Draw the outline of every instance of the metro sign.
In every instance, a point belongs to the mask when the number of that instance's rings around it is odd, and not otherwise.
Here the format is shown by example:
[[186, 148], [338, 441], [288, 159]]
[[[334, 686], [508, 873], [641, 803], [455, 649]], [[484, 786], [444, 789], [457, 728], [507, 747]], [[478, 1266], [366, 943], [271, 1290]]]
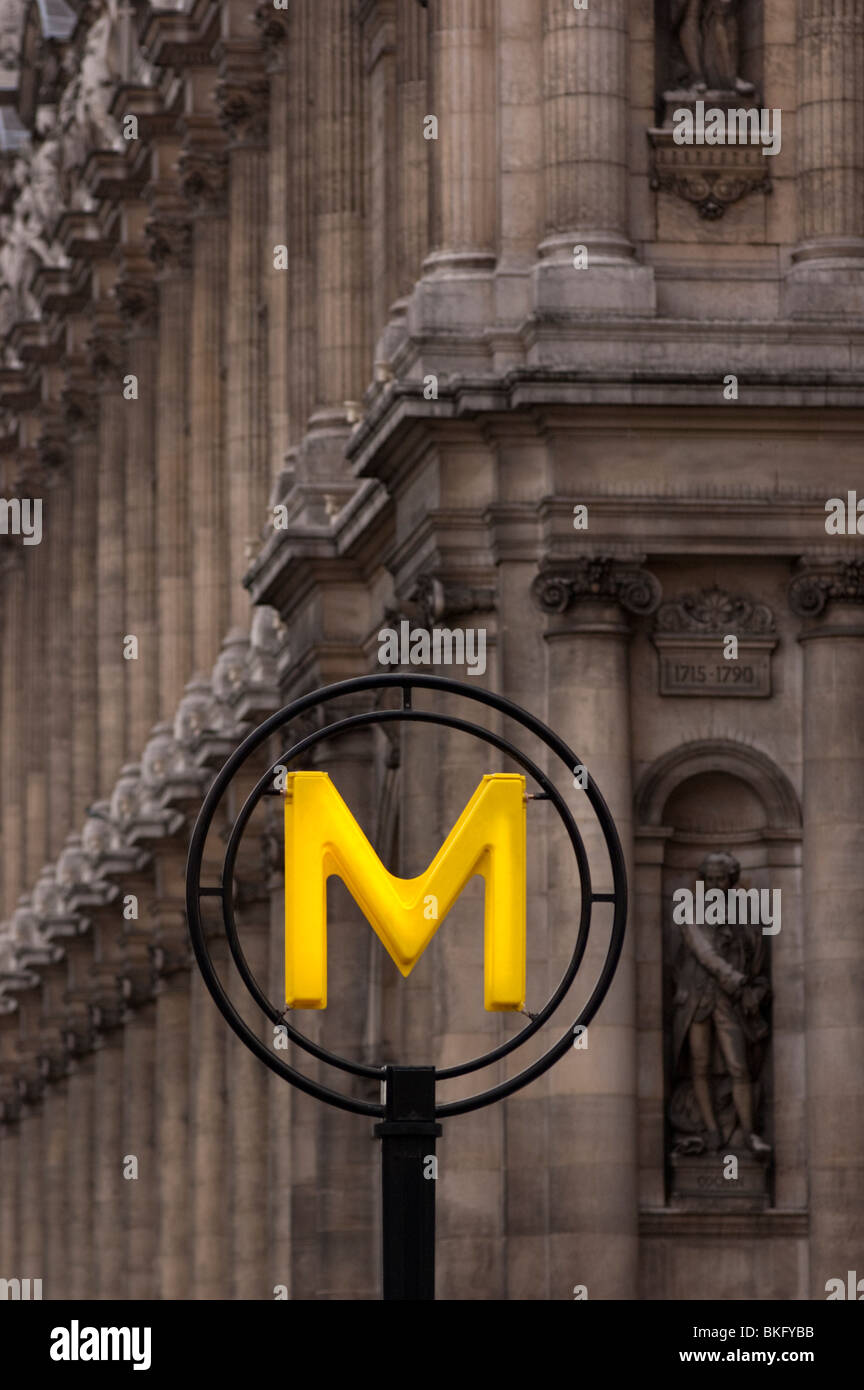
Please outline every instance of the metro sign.
[[341, 878], [404, 977], [409, 974], [470, 879], [477, 874], [485, 880], [484, 1001], [487, 1011], [521, 1011], [525, 1001], [526, 951], [526, 814], [525, 777], [517, 774], [485, 774], [424, 874], [406, 880], [388, 872], [327, 773], [316, 771], [287, 773], [285, 792], [285, 886], [286, 1002], [295, 1009], [324, 1009], [327, 1001], [326, 882], [331, 875]]

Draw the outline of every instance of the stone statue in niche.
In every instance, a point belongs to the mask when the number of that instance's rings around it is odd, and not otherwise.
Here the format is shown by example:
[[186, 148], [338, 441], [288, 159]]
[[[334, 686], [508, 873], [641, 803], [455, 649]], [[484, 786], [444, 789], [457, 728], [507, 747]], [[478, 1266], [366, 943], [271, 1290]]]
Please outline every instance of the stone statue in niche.
[[739, 76], [738, 17], [739, 0], [670, 0], [670, 14], [673, 34], [679, 49], [679, 73], [684, 89], [698, 95], [708, 90], [737, 92], [742, 95], [752, 94], [755, 86]]
[[[670, 1113], [675, 1155], [698, 1155], [726, 1149], [748, 1150], [760, 1161], [766, 1161], [772, 1149], [758, 1132], [759, 1085], [769, 1028], [761, 1010], [771, 994], [766, 970], [764, 938], [759, 923], [728, 924], [716, 926], [685, 923], [680, 928], [682, 938], [674, 966], [672, 1077]], [[706, 895], [711, 888], [726, 892], [737, 884], [741, 867], [732, 853], [722, 852], [706, 855], [697, 875], [704, 882]]]

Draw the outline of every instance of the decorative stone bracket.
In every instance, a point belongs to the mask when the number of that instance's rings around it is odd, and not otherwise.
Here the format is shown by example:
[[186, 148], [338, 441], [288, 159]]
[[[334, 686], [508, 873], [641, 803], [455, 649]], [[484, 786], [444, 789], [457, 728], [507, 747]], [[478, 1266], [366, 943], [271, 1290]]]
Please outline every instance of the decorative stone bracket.
[[[673, 194], [693, 204], [702, 219], [715, 220], [724, 216], [727, 207], [753, 192], [771, 193], [770, 157], [763, 155], [761, 143], [719, 144], [675, 144], [671, 122], [673, 109], [694, 109], [697, 98], [691, 93], [665, 93], [666, 111], [663, 126], [649, 129], [647, 135], [654, 152], [651, 185], [652, 190]], [[699, 99], [704, 101], [706, 110], [712, 107], [723, 109], [754, 109], [754, 100], [732, 93], [707, 91]]]

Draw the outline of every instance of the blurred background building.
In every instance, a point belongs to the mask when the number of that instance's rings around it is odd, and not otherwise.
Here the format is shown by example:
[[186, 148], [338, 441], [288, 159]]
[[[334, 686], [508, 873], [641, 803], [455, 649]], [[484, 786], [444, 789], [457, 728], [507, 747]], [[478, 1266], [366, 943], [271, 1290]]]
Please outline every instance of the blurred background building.
[[[609, 802], [623, 838], [633, 893], [629, 937], [614, 987], [584, 1047], [506, 1104], [448, 1122], [439, 1149], [438, 1297], [469, 1299], [647, 1298], [808, 1299], [861, 1265], [864, 1236], [864, 573], [854, 492], [864, 493], [864, 6], [844, 0], [746, 0], [734, 7], [684, 0], [428, 0], [198, 0], [173, 8], [126, 0], [3, 0], [0, 9], [0, 463], [8, 533], [0, 537], [0, 870], [0, 1277], [42, 1279], [44, 1298], [377, 1298], [378, 1155], [366, 1122], [289, 1092], [229, 1036], [191, 964], [183, 910], [187, 837], [209, 781], [244, 733], [288, 700], [331, 681], [378, 670], [379, 630], [401, 622], [485, 630], [488, 685], [547, 720], [576, 750]], [[441, 1063], [473, 1056], [520, 1025], [511, 1016], [483, 1015], [478, 893], [467, 894], [406, 983], [337, 884], [330, 899], [330, 1008], [300, 1026], [357, 1059]], [[782, 929], [757, 940], [742, 969], [757, 993], [737, 1078], [713, 1035], [706, 1071], [722, 1133], [718, 1151], [693, 1100], [685, 948], [670, 900], [716, 851], [738, 861], [741, 886], [782, 890]], [[393, 871], [416, 874], [431, 858], [483, 772], [506, 766], [450, 730], [388, 737], [367, 731], [322, 747], [320, 758]], [[573, 865], [547, 803], [531, 806], [528, 1009], [538, 1008], [565, 968], [580, 903]], [[249, 962], [280, 997], [280, 825], [261, 815], [239, 865], [238, 917]], [[672, 117], [697, 104], [782, 114], [782, 148], [675, 144]], [[733, 1092], [745, 1074], [766, 1155], [754, 1153]], [[43, 500], [41, 542], [15, 532], [15, 502]], [[852, 535], [825, 530], [829, 498], [852, 505]], [[587, 973], [603, 958], [608, 923], [599, 917]]]

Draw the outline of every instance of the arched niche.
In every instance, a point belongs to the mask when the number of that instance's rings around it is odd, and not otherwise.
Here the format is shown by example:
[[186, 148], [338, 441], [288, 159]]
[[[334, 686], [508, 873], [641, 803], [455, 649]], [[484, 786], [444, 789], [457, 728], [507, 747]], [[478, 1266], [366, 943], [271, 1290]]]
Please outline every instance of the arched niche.
[[[643, 1139], [642, 1206], [705, 1211], [759, 1211], [778, 1202], [799, 1204], [803, 1179], [799, 1149], [803, 1063], [803, 1002], [799, 996], [802, 964], [800, 858], [801, 808], [789, 776], [764, 752], [733, 739], [696, 740], [668, 751], [652, 763], [638, 783], [635, 800], [634, 928], [639, 962], [640, 1074], [643, 1078], [640, 1099]], [[730, 852], [741, 864], [740, 887], [780, 892], [782, 923], [778, 935], [765, 936], [759, 968], [771, 986], [763, 1007], [769, 1032], [754, 1052], [754, 1094], [759, 1122], [774, 1150], [761, 1175], [747, 1160], [739, 1185], [721, 1180], [706, 1159], [690, 1165], [689, 1186], [681, 1177], [680, 1086], [689, 1061], [675, 1026], [682, 944], [681, 928], [672, 921], [673, 893], [682, 886], [692, 890], [705, 854], [722, 850]]]

